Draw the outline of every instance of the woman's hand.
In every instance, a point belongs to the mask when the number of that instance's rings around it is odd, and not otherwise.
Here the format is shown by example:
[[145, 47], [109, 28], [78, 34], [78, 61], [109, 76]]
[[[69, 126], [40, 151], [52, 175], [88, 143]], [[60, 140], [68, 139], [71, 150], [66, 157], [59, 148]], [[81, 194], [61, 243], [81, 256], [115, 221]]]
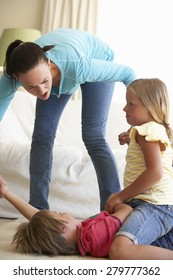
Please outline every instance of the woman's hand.
[[1, 176], [0, 179], [0, 198], [3, 198], [8, 190], [7, 185], [5, 181]]

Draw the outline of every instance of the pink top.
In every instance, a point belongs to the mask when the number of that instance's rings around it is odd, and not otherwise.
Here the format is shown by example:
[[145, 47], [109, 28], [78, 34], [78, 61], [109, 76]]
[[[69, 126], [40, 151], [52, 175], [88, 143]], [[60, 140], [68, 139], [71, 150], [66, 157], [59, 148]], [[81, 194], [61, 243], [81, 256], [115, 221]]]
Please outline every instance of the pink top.
[[91, 218], [88, 219], [82, 222], [77, 226], [78, 234], [78, 245], [79, 251], [82, 256], [84, 256], [87, 254], [97, 257], [107, 257], [108, 255], [110, 246], [113, 240], [115, 234], [119, 229], [121, 225], [121, 223], [119, 219], [111, 215], [107, 212], [103, 211], [95, 217]]

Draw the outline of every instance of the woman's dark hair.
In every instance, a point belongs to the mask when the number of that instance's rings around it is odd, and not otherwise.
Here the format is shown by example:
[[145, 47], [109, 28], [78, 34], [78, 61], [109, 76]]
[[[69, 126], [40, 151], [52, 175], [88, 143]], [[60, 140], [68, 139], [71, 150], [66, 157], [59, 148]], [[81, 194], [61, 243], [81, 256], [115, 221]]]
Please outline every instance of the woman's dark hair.
[[54, 45], [46, 46], [42, 48], [38, 45], [32, 42], [24, 42], [20, 40], [16, 40], [10, 44], [7, 49], [6, 54], [6, 58], [4, 66], [5, 68], [5, 73], [11, 77], [11, 79], [13, 79], [20, 73], [25, 73], [33, 68], [41, 61], [47, 61], [47, 59], [44, 53], [54, 47]]

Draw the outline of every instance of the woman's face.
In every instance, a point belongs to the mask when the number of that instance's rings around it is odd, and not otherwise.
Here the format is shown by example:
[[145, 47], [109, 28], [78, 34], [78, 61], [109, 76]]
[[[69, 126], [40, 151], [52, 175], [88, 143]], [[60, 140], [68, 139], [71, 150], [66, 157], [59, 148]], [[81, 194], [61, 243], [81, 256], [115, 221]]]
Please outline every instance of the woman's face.
[[50, 69], [49, 64], [44, 61], [42, 61], [32, 69], [28, 71], [29, 72], [23, 74], [19, 74], [17, 78], [24, 88], [31, 94], [37, 97], [42, 100], [46, 100], [49, 98], [51, 90], [52, 84], [52, 77]]

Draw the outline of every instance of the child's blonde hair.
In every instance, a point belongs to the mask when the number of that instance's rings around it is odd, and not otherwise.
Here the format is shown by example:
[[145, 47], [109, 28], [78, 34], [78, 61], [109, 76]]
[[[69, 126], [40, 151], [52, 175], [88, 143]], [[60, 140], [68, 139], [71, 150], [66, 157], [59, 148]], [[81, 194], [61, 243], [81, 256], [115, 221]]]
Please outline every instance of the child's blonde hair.
[[70, 242], [64, 238], [62, 234], [64, 226], [68, 227], [65, 222], [60, 220], [57, 220], [53, 218], [50, 211], [46, 210], [41, 210], [36, 213], [29, 222], [23, 223], [19, 225], [18, 229], [13, 238], [12, 244], [15, 244], [16, 249], [23, 253], [31, 253], [51, 255], [71, 255], [79, 253], [78, 248], [76, 243]]
[[169, 119], [169, 115], [170, 107], [168, 93], [166, 86], [160, 79], [156, 78], [151, 78], [153, 79], [138, 79], [134, 81], [128, 86], [127, 90], [132, 90], [150, 112], [152, 116], [156, 122], [162, 124], [165, 128], [171, 144], [173, 147], [173, 132], [170, 126]]

